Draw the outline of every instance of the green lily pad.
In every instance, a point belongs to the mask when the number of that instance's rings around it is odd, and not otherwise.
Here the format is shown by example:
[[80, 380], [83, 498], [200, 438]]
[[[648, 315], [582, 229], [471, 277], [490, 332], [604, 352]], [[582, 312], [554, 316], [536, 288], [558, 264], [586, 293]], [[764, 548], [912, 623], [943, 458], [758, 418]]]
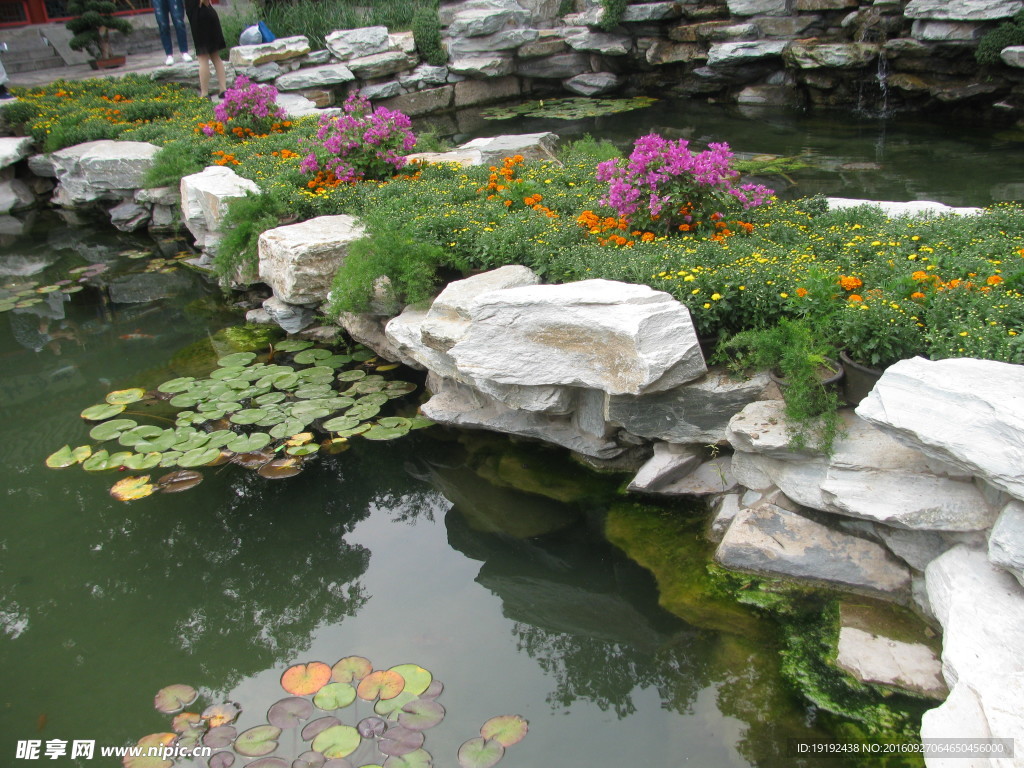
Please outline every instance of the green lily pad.
[[304, 456], [313, 454], [319, 451], [320, 446], [314, 442], [310, 444], [295, 446], [290, 446], [286, 448], [286, 452], [290, 455], [295, 456]]
[[327, 684], [316, 693], [313, 699], [313, 704], [325, 711], [330, 711], [349, 706], [356, 698], [356, 690], [351, 684], [343, 682], [333, 682]]
[[270, 435], [264, 432], [257, 432], [247, 435], [238, 435], [227, 443], [225, 447], [229, 450], [238, 453], [249, 453], [258, 451], [269, 445], [272, 439]]
[[410, 431], [406, 428], [389, 428], [378, 425], [373, 425], [362, 435], [365, 439], [377, 441], [386, 441], [404, 437]]
[[254, 398], [255, 404], [261, 406], [279, 403], [286, 399], [287, 395], [283, 392], [279, 391], [265, 393]]
[[360, 397], [355, 401], [355, 406], [383, 406], [389, 399], [387, 395], [381, 392], [375, 392], [377, 393], [367, 394]]
[[221, 381], [234, 379], [244, 374], [244, 366], [228, 366], [214, 370], [210, 375], [210, 379]]
[[381, 699], [375, 703], [374, 710], [377, 714], [392, 720], [397, 719], [398, 714], [405, 705], [417, 699], [417, 694], [405, 691], [390, 699]]
[[388, 757], [385, 764], [386, 768], [430, 768], [433, 764], [431, 754], [423, 749], [418, 749], [405, 755]]
[[171, 714], [182, 711], [185, 707], [195, 702], [198, 697], [198, 691], [191, 686], [183, 684], [178, 684], [165, 687], [158, 691], [154, 698], [154, 706], [160, 713]]
[[51, 468], [65, 468], [80, 463], [91, 456], [92, 450], [90, 446], [81, 446], [71, 449], [69, 445], [65, 445], [60, 449], [49, 456], [46, 460], [46, 465]]
[[252, 409], [243, 409], [236, 412], [231, 415], [229, 420], [233, 423], [241, 425], [246, 425], [253, 424], [268, 415], [264, 409], [254, 408]]
[[380, 407], [368, 405], [355, 405], [347, 411], [346, 415], [353, 418], [357, 418], [361, 420], [367, 420], [377, 417], [380, 412]]
[[235, 739], [234, 748], [237, 753], [246, 757], [259, 757], [274, 751], [278, 745], [278, 739], [281, 734], [281, 729], [270, 724], [253, 727], [243, 732]]
[[317, 360], [317, 365], [334, 369], [338, 368], [351, 362], [352, 360], [351, 356], [346, 354], [336, 354]]
[[99, 450], [94, 453], [87, 459], [82, 462], [83, 469], [87, 471], [102, 471], [108, 468], [106, 463], [109, 458], [109, 452], [105, 450]]
[[615, 99], [600, 99], [576, 97], [538, 100], [509, 107], [498, 107], [483, 111], [481, 116], [489, 120], [521, 119], [523, 117], [538, 117], [565, 120], [574, 120], [636, 110], [650, 106], [658, 100], [652, 97], [640, 96], [631, 98]]
[[366, 377], [367, 375], [366, 371], [359, 369], [349, 370], [343, 371], [337, 374], [336, 379], [343, 382], [351, 382], [358, 381]]
[[352, 428], [344, 430], [338, 430], [334, 433], [340, 438], [346, 438], [363, 434], [369, 430], [371, 425], [366, 423], [362, 423]]
[[263, 427], [272, 427], [280, 424], [287, 420], [288, 416], [285, 412], [275, 408], [271, 410], [272, 406], [267, 406], [263, 408], [268, 412], [266, 416], [255, 423], [256, 426]]
[[166, 451], [162, 454], [162, 458], [159, 467], [166, 468], [177, 466], [177, 460], [182, 456], [182, 452], [173, 450], [171, 451]]
[[92, 440], [103, 441], [114, 439], [119, 437], [125, 432], [138, 426], [136, 421], [129, 419], [116, 419], [99, 424], [91, 429], [89, 435]]
[[424, 416], [417, 415], [409, 419], [410, 423], [410, 429], [420, 429], [435, 425], [436, 422]]
[[496, 741], [504, 747], [508, 747], [520, 742], [528, 733], [528, 721], [519, 715], [502, 715], [491, 718], [484, 723], [480, 730], [481, 735], [484, 739]]
[[433, 679], [432, 673], [428, 670], [418, 665], [412, 664], [403, 664], [392, 667], [391, 670], [401, 675], [405, 681], [404, 691], [412, 693], [417, 696], [426, 691]]
[[169, 401], [170, 405], [179, 408], [191, 408], [197, 405], [201, 399], [193, 390], [176, 395]]
[[291, 339], [287, 339], [274, 344], [274, 348], [279, 351], [292, 352], [304, 350], [313, 346], [313, 342], [307, 340]]
[[[289, 373], [285, 374], [277, 374], [271, 377], [271, 385], [278, 390], [289, 390], [295, 388], [299, 381], [299, 376], [295, 373]], [[264, 381], [261, 378], [260, 382]]]
[[320, 348], [311, 348], [298, 352], [294, 357], [294, 361], [299, 364], [305, 365], [310, 364], [315, 364], [318, 360], [331, 357], [333, 353], [329, 350]]
[[360, 746], [361, 738], [356, 728], [345, 725], [336, 725], [328, 728], [318, 734], [314, 739], [311, 746], [313, 750], [321, 753], [328, 758], [343, 758], [353, 753]]
[[499, 742], [486, 740], [481, 737], [476, 737], [463, 743], [458, 750], [458, 759], [460, 768], [491, 768], [501, 760], [504, 755], [505, 748]]
[[298, 398], [306, 400], [314, 399], [330, 395], [333, 391], [329, 384], [318, 384], [314, 385], [308, 385], [297, 388], [293, 394]]
[[108, 393], [105, 398], [107, 403], [113, 405], [125, 405], [142, 400], [145, 396], [145, 390], [141, 388], [130, 388], [132, 389], [119, 390]]
[[102, 421], [107, 419], [124, 411], [125, 405], [118, 405], [105, 403], [91, 406], [83, 410], [80, 414], [81, 418], [92, 421]]
[[208, 439], [207, 446], [220, 448], [224, 447], [237, 438], [239, 434], [227, 429], [223, 429], [208, 433]]
[[347, 656], [336, 662], [332, 668], [332, 680], [338, 682], [349, 683], [354, 681], [358, 681], [369, 675], [373, 670], [372, 663], [364, 657], [358, 656]]
[[269, 430], [269, 434], [275, 439], [286, 439], [300, 433], [304, 430], [305, 424], [300, 420], [292, 418], [288, 418], [287, 420], [273, 427]]
[[[145, 440], [150, 440], [164, 434], [164, 429], [153, 425], [141, 425], [121, 432], [118, 437], [119, 442], [124, 446], [128, 447], [132, 447]], [[92, 430], [94, 431], [99, 428], [115, 422], [107, 422]]]
[[375, 353], [370, 350], [364, 348], [362, 349], [358, 349], [352, 353], [352, 357], [353, 361], [362, 362], [368, 361], [375, 357]]
[[328, 431], [339, 432], [351, 429], [355, 427], [361, 423], [359, 419], [352, 418], [348, 416], [339, 416], [323, 422], [323, 428]]
[[138, 442], [134, 446], [137, 451], [142, 452], [161, 452], [169, 450], [177, 441], [177, 437], [172, 429], [163, 429], [159, 435], [149, 439], [145, 439]]
[[228, 367], [245, 366], [252, 362], [256, 359], [257, 355], [252, 352], [239, 352], [220, 358], [216, 363], [222, 367]]
[[220, 457], [220, 450], [216, 448], [200, 447], [185, 452], [177, 461], [177, 466], [184, 468], [191, 468], [209, 464]]
[[162, 454], [158, 452], [152, 452], [148, 453], [135, 453], [130, 456], [124, 461], [124, 465], [129, 469], [137, 471], [153, 468], [158, 466], [162, 458]]
[[304, 726], [300, 734], [303, 741], [310, 741], [315, 738], [318, 734], [330, 727], [342, 724], [338, 718], [329, 715], [311, 721]]
[[388, 393], [390, 397], [395, 397], [410, 393], [416, 390], [417, 386], [411, 382], [399, 381], [391, 381], [386, 383], [384, 391]]

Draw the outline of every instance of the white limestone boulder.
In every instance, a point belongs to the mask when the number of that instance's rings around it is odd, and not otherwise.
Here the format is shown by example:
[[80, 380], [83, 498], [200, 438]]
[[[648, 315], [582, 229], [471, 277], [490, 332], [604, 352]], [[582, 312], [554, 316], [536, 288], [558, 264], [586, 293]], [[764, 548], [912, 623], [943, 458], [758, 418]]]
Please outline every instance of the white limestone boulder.
[[647, 492], [656, 493], [666, 485], [678, 480], [694, 471], [702, 463], [703, 451], [696, 446], [680, 445], [658, 441], [654, 446], [654, 454], [642, 467], [630, 483], [627, 490], [633, 492]]
[[994, 564], [1003, 568], [1015, 576], [1020, 583], [1024, 586], [1024, 502], [1012, 501], [1003, 509], [991, 531], [988, 543], [989, 560]]
[[[1021, 652], [1021, 639], [1024, 635], [1024, 589], [1006, 572], [989, 563], [985, 552], [960, 545], [931, 562], [926, 572], [927, 593], [932, 609], [943, 630], [942, 664], [944, 677], [951, 690], [950, 698], [938, 708], [925, 713], [921, 728], [922, 738], [1017, 738], [1018, 756], [1014, 759], [995, 759], [985, 764], [1008, 768], [1024, 764], [1019, 752], [1020, 739], [1024, 731], [1024, 656]], [[962, 760], [935, 761], [928, 759], [929, 766], [951, 766], [966, 762]]]
[[788, 62], [801, 69], [832, 68], [843, 69], [864, 67], [877, 60], [881, 47], [879, 43], [793, 43], [786, 51], [785, 57]]
[[0, 214], [5, 214], [33, 206], [36, 202], [36, 198], [27, 184], [18, 178], [0, 180]]
[[329, 33], [325, 38], [326, 47], [335, 58], [341, 61], [347, 61], [354, 58], [368, 56], [394, 50], [393, 43], [386, 26], [374, 26], [348, 30], [339, 30]]
[[246, 46], [236, 46], [231, 48], [229, 56], [230, 63], [236, 67], [252, 67], [278, 61], [285, 61], [302, 57], [310, 53], [311, 47], [308, 39], [303, 35], [275, 39], [273, 42]]
[[286, 91], [337, 85], [355, 80], [355, 74], [344, 64], [336, 63], [315, 67], [305, 68], [279, 76], [275, 82], [275, 86], [280, 90]]
[[830, 210], [840, 210], [859, 207], [867, 205], [879, 208], [889, 217], [932, 217], [944, 215], [977, 215], [983, 212], [983, 208], [973, 207], [955, 207], [932, 201], [923, 201], [919, 200], [902, 202], [828, 197], [826, 201]]
[[906, 17], [916, 19], [933, 19], [963, 21], [987, 21], [1011, 17], [1024, 8], [1024, 3], [1020, 0], [910, 0], [903, 13]]
[[521, 155], [528, 161], [538, 161], [553, 160], [558, 138], [556, 134], [546, 132], [530, 134], [506, 135], [474, 139], [459, 146], [456, 152], [480, 152], [480, 164], [489, 165], [500, 165], [504, 158]]
[[344, 261], [351, 244], [364, 237], [365, 229], [356, 218], [346, 215], [317, 217], [303, 222], [267, 230], [258, 239], [259, 276], [274, 292], [279, 299], [292, 304], [316, 303], [325, 300], [335, 273]]
[[316, 320], [316, 312], [310, 307], [305, 307], [284, 302], [273, 296], [264, 301], [262, 306], [271, 321], [290, 334], [297, 333], [314, 324]]
[[589, 97], [599, 96], [613, 91], [620, 87], [625, 81], [625, 77], [609, 72], [584, 73], [564, 80], [562, 84], [565, 89], [582, 96]]
[[6, 136], [0, 138], [0, 168], [5, 168], [20, 160], [28, 157], [32, 154], [33, 140], [31, 137], [20, 137]]
[[787, 15], [788, 11], [787, 0], [727, 0], [728, 8], [731, 15], [736, 16], [752, 16], [761, 15], [776, 16]]
[[77, 145], [54, 152], [51, 156], [54, 172], [59, 183], [53, 202], [65, 207], [72, 207], [100, 200], [116, 200], [130, 196], [137, 189], [143, 186], [143, 178], [153, 164], [155, 155], [160, 151], [160, 147], [146, 142], [100, 140]]
[[463, 8], [456, 11], [446, 31], [447, 35], [454, 37], [478, 37], [493, 34], [509, 26], [523, 25], [530, 21], [530, 12], [514, 3], [507, 3], [497, 7], [486, 8], [480, 7]]
[[780, 56], [787, 47], [788, 42], [783, 40], [760, 40], [756, 41], [724, 42], [712, 44], [709, 50], [707, 63], [709, 67], [721, 67], [748, 64], [753, 61]]
[[649, 492], [671, 496], [711, 496], [736, 491], [740, 487], [731, 470], [733, 456], [720, 456], [701, 463], [696, 468], [675, 480], [662, 483]]
[[934, 361], [915, 358], [900, 361], [887, 369], [870, 394], [857, 408], [858, 415], [904, 443], [935, 459], [956, 467], [966, 474], [976, 475], [1020, 500], [1024, 498], [1024, 366], [994, 361], [963, 358]]
[[946, 531], [982, 530], [991, 526], [997, 512], [967, 473], [905, 445], [847, 410], [841, 412], [846, 434], [835, 441], [832, 457], [810, 449], [799, 452], [791, 450], [782, 401], [759, 401], [747, 406], [729, 422], [726, 437], [736, 450], [732, 469], [740, 483], [754, 489], [775, 485], [794, 501], [813, 509], [884, 523], [893, 527]]
[[919, 643], [910, 643], [866, 631], [860, 628], [843, 624], [840, 628], [836, 662], [839, 667], [845, 670], [862, 682], [887, 686], [934, 699], [944, 699], [948, 691], [941, 675], [941, 663], [929, 646]]
[[459, 371], [475, 379], [487, 379], [501, 384], [574, 386], [599, 390], [611, 394], [641, 394], [666, 390], [704, 375], [706, 369], [688, 310], [671, 296], [648, 287], [603, 280], [590, 280], [562, 285], [538, 285], [492, 291], [480, 296], [470, 309], [470, 325], [466, 335], [448, 351]]
[[573, 50], [584, 52], [592, 52], [607, 56], [623, 56], [629, 53], [633, 46], [633, 41], [630, 36], [600, 32], [593, 32], [589, 30], [566, 36], [565, 41]]
[[222, 224], [230, 201], [250, 193], [259, 193], [259, 187], [255, 182], [241, 177], [227, 166], [211, 166], [198, 173], [183, 177], [180, 184], [180, 192], [183, 222], [194, 237], [198, 247], [213, 255], [222, 235]]
[[715, 553], [715, 560], [726, 568], [766, 575], [829, 584], [840, 588], [893, 600], [905, 600], [909, 596], [910, 574], [907, 568], [899, 562], [883, 547], [873, 542], [838, 531], [770, 503], [762, 503], [752, 508], [741, 510], [726, 531]]
[[413, 69], [419, 62], [418, 57], [401, 51], [387, 51], [380, 53], [348, 59], [346, 65], [356, 77], [363, 79], [369, 79], [385, 77], [407, 70]]

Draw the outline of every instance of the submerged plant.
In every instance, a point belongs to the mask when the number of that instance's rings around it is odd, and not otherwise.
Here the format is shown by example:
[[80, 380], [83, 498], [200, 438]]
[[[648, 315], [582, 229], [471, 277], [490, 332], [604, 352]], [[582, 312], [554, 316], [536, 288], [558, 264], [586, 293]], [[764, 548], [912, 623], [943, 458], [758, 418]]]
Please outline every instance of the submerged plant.
[[[151, 734], [137, 741], [139, 747], [157, 747], [146, 768], [170, 768], [184, 751], [200, 745], [216, 750], [207, 761], [208, 768], [230, 768], [238, 758], [260, 758], [247, 764], [253, 768], [317, 768], [362, 766], [366, 768], [430, 768], [434, 759], [425, 747], [425, 732], [443, 722], [447, 710], [438, 700], [445, 687], [429, 671], [417, 664], [403, 664], [379, 670], [364, 656], [346, 656], [332, 666], [319, 661], [295, 664], [284, 671], [279, 684], [288, 695], [269, 707], [266, 722], [239, 732], [233, 724], [243, 710], [234, 703], [213, 704], [197, 712], [183, 711], [197, 702], [200, 694], [192, 686], [177, 684], [159, 690], [153, 704], [162, 713], [174, 715], [171, 732]], [[457, 756], [459, 768], [491, 768], [503, 758], [506, 749], [524, 740], [529, 724], [521, 715], [501, 715], [487, 719], [476, 736], [462, 743]], [[359, 712], [360, 701], [372, 706], [373, 713], [364, 715]], [[141, 764], [128, 762], [140, 758], [124, 758], [126, 768]], [[281, 738], [288, 731], [296, 732], [298, 738]], [[292, 745], [290, 752], [282, 743], [286, 741]]]

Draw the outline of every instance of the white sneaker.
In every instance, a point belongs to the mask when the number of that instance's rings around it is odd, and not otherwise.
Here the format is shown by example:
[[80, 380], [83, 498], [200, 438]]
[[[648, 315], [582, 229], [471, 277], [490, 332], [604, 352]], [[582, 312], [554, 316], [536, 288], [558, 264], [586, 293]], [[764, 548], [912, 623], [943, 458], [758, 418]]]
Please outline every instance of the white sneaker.
[[181, 58], [183, 62], [190, 62], [194, 59], [193, 58], [188, 52], [182, 52], [181, 54]]
[[174, 65], [174, 60], [172, 55], [168, 55], [165, 60], [165, 65], [170, 66]]

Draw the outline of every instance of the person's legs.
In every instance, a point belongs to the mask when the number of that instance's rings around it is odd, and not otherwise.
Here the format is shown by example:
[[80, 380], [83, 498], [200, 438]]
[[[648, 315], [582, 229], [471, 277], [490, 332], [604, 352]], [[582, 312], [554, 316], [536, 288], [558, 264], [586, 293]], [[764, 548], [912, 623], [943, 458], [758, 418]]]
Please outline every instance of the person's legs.
[[209, 66], [210, 64], [210, 54], [197, 53], [199, 65], [200, 97], [204, 97], [208, 96], [210, 76]]
[[221, 95], [223, 96], [227, 89], [226, 82], [226, 75], [222, 59], [219, 54], [213, 54], [212, 58], [216, 74]]
[[183, 0], [158, 0], [161, 2], [169, 5], [169, 10], [170, 18], [174, 26], [178, 44], [179, 50], [182, 54], [188, 54], [189, 50], [187, 32], [185, 22]]
[[169, 0], [152, 0], [152, 5], [161, 41], [165, 53], [169, 58], [173, 52], [170, 32], [169, 9]]

